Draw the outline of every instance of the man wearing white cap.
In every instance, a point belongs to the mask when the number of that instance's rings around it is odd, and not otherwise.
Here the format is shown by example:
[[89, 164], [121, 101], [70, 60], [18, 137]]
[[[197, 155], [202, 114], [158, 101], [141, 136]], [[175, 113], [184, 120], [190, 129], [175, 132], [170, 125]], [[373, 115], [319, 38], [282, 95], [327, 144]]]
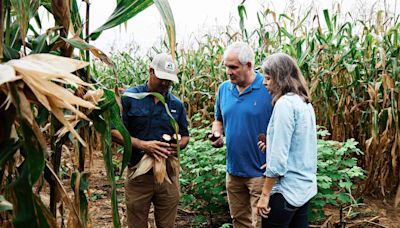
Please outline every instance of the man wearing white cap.
[[[140, 100], [129, 97], [122, 97], [123, 115], [122, 114], [124, 124], [131, 136], [132, 148], [132, 156], [129, 163], [128, 176], [135, 171], [139, 162], [145, 153], [157, 159], [164, 158], [175, 155], [177, 145], [163, 142], [161, 137], [164, 133], [170, 135], [174, 134], [174, 130], [170, 124], [168, 115], [163, 104], [156, 97], [148, 96]], [[154, 206], [154, 214], [157, 228], [169, 228], [175, 226], [175, 221], [179, 200], [179, 175], [170, 176], [172, 183], [165, 181], [160, 184], [155, 182], [153, 171], [151, 170], [145, 174], [132, 179], [127, 178], [125, 182], [125, 190], [127, 209], [127, 219], [128, 227], [148, 228], [148, 215], [151, 202]], [[125, 92], [137, 93], [148, 92], [157, 92], [163, 95], [173, 117], [179, 125], [179, 134], [181, 135], [180, 148], [185, 148], [189, 140], [189, 134], [186, 114], [183, 103], [169, 91], [173, 82], [178, 83], [177, 69], [171, 56], [164, 53], [155, 55], [149, 68], [149, 80], [141, 85], [127, 89]], [[113, 140], [122, 145], [123, 139], [120, 133], [116, 130], [112, 130]]]

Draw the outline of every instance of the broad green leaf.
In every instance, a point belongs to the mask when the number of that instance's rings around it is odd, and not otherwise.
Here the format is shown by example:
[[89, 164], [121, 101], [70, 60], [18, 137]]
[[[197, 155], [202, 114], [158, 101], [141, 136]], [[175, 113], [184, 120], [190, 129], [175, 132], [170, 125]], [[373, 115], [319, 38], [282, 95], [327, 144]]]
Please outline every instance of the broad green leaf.
[[29, 11], [30, 1], [28, 0], [11, 0], [12, 7], [14, 8], [14, 11], [16, 14], [21, 36], [21, 40], [24, 41], [25, 39], [28, 27], [30, 10]]
[[244, 31], [245, 29], [244, 21], [247, 17], [247, 14], [246, 9], [242, 1], [242, 3], [238, 5], [238, 13], [240, 18], [240, 22], [239, 23], [241, 31]]
[[114, 104], [110, 110], [110, 114], [111, 122], [116, 129], [120, 132], [124, 139], [124, 151], [122, 163], [121, 168], [120, 176], [122, 175], [130, 159], [132, 153], [132, 149], [131, 138], [129, 133], [123, 124], [119, 114], [119, 108], [116, 102], [115, 93], [109, 90], [104, 90], [105, 96], [104, 94], [105, 99], [110, 101]]
[[35, 38], [32, 42], [32, 48], [33, 48], [30, 54], [39, 53], [48, 53], [50, 50], [50, 48], [47, 43], [47, 36], [46, 34], [42, 34]]
[[79, 12], [79, 8], [77, 2], [77, 0], [72, 0], [71, 5], [71, 22], [74, 29], [75, 34], [76, 33], [79, 31], [80, 33], [78, 34], [80, 38], [83, 38], [82, 30], [83, 28], [82, 20]]
[[7, 45], [2, 46], [4, 47], [3, 52], [4, 61], [8, 61], [14, 59], [18, 59], [20, 56], [18, 51], [12, 48], [7, 46]]
[[114, 27], [119, 25], [125, 22], [153, 4], [153, 0], [118, 0], [116, 8], [105, 23], [100, 27], [90, 34], [90, 39], [92, 40], [96, 40], [100, 35], [103, 31]]
[[110, 111], [105, 111], [103, 114], [104, 121], [107, 127], [104, 132], [101, 132], [102, 136], [101, 144], [102, 148], [103, 158], [108, 176], [109, 179], [111, 183], [112, 191], [111, 198], [111, 202], [113, 213], [113, 221], [114, 227], [121, 227], [120, 223], [118, 209], [118, 204], [116, 192], [116, 185], [114, 172], [112, 159], [111, 144], [111, 135], [110, 131], [111, 131], [110, 115]]
[[0, 169], [4, 169], [3, 168], [7, 162], [8, 161], [12, 158], [15, 153], [20, 147], [21, 146], [19, 141], [15, 139], [11, 138], [9, 138], [0, 143], [0, 152], [1, 150], [0, 157]]
[[[111, 199], [111, 203], [113, 214], [113, 221], [114, 227], [120, 227], [121, 225], [119, 219], [118, 208], [118, 204], [116, 190], [117, 189], [113, 165], [111, 147], [112, 141], [111, 137], [111, 133], [112, 109], [115, 109], [115, 106], [117, 106], [115, 99], [111, 99], [110, 96], [114, 96], [113, 92], [105, 90], [106, 99], [99, 105], [100, 110], [95, 110], [89, 115], [93, 122], [95, 129], [100, 133], [102, 138], [101, 143], [102, 152], [108, 178], [111, 184], [112, 190]], [[129, 140], [124, 142], [125, 145], [130, 145], [130, 136]], [[126, 159], [126, 155], [124, 155], [124, 159]]]
[[97, 57], [103, 62], [114, 69], [115, 69], [115, 67], [111, 59], [103, 52], [97, 48], [89, 44], [83, 40], [79, 38], [75, 38], [71, 39], [61, 38], [65, 41], [75, 47], [81, 50], [88, 50], [94, 55]]
[[175, 48], [176, 42], [176, 37], [175, 24], [173, 15], [172, 11], [168, 2], [168, 0], [153, 0], [162, 18], [168, 35], [170, 47], [170, 49], [173, 59], [175, 59], [175, 52], [176, 46]]
[[[37, 179], [36, 177], [38, 172], [40, 169], [40, 164], [38, 169], [31, 166], [35, 163], [34, 159], [39, 159], [38, 163], [41, 163], [40, 159], [44, 160], [44, 158], [37, 158], [32, 155], [38, 154], [42, 154], [39, 148], [36, 143], [28, 142], [27, 140], [24, 142], [22, 154], [25, 154], [25, 160], [22, 165], [22, 170], [20, 175], [16, 181], [11, 185], [11, 189], [14, 191], [17, 201], [15, 207], [15, 216], [13, 221], [14, 227], [34, 227], [32, 228], [50, 227], [40, 207], [35, 203], [32, 188]], [[22, 125], [22, 131], [25, 138], [28, 137], [32, 138], [33, 141], [35, 137], [29, 128], [24, 122]], [[30, 176], [32, 172], [34, 176]], [[28, 151], [24, 150], [28, 149]]]
[[323, 11], [323, 12], [325, 20], [326, 23], [330, 33], [332, 33], [333, 29], [332, 27], [332, 23], [329, 15], [329, 11], [326, 9], [324, 10]]
[[80, 215], [82, 221], [83, 227], [86, 227], [88, 222], [88, 199], [86, 193], [88, 191], [89, 183], [89, 173], [85, 171], [81, 173], [78, 172], [80, 171], [75, 171], [77, 172], [72, 173], [70, 181], [71, 186], [72, 190], [76, 188], [77, 181], [77, 177], [79, 177], [78, 183], [79, 185], [78, 189], [78, 193], [74, 193], [79, 195], [79, 199]]

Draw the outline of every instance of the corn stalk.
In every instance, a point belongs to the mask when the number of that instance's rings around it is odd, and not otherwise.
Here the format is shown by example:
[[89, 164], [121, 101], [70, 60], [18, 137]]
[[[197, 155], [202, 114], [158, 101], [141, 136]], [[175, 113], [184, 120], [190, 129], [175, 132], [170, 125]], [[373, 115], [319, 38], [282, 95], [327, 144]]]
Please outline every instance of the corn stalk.
[[[77, 1], [1, 0], [2, 10], [0, 29], [5, 29], [1, 33], [0, 46], [6, 64], [0, 65], [0, 115], [5, 124], [0, 131], [0, 193], [1, 205], [7, 205], [0, 208], [1, 225], [20, 227], [52, 227], [63, 226], [64, 216], [61, 220], [62, 224], [57, 224], [56, 213], [58, 207], [65, 207], [69, 214], [66, 218], [68, 227], [89, 227], [88, 203], [89, 185], [88, 179], [89, 173], [84, 167], [97, 142], [91, 131], [102, 136], [102, 151], [112, 189], [113, 222], [115, 227], [120, 227], [114, 170], [112, 164], [110, 127], [115, 126], [125, 137], [125, 146], [120, 176], [126, 167], [131, 155], [131, 147], [129, 135], [122, 123], [119, 114], [118, 96], [112, 91], [94, 88], [89, 82], [93, 80], [90, 75], [88, 63], [70, 58], [57, 57], [56, 55], [71, 57], [74, 49], [79, 48], [81, 55], [73, 58], [89, 60], [83, 51], [89, 52], [115, 70], [115, 66], [105, 53], [85, 42], [89, 38], [88, 27], [84, 38], [83, 31], [83, 23], [79, 14]], [[70, 183], [74, 193], [73, 200], [69, 197], [59, 177], [59, 173], [62, 149], [67, 143], [83, 150], [74, 150], [81, 158], [81, 165], [74, 165], [74, 172], [70, 174]], [[97, 29], [97, 33], [123, 23], [152, 4], [145, 1], [135, 1], [141, 8], [130, 7], [131, 1], [123, 0], [118, 2], [116, 10], [123, 10], [124, 14], [112, 15], [113, 24]], [[57, 26], [50, 29], [45, 34], [40, 34], [27, 22], [34, 18], [41, 29], [40, 19], [37, 13], [39, 6], [44, 7], [54, 18]], [[159, 10], [169, 27], [173, 50], [175, 43], [174, 21], [167, 0], [157, 1]], [[42, 188], [50, 187], [50, 206], [45, 205], [43, 198], [48, 198]], [[26, 35], [29, 30], [35, 35], [27, 39]], [[19, 59], [21, 49], [26, 57]], [[57, 55], [41, 54], [51, 52]], [[87, 14], [86, 22], [91, 15]], [[84, 156], [89, 152], [89, 157]], [[88, 7], [90, 1], [86, 1]]]

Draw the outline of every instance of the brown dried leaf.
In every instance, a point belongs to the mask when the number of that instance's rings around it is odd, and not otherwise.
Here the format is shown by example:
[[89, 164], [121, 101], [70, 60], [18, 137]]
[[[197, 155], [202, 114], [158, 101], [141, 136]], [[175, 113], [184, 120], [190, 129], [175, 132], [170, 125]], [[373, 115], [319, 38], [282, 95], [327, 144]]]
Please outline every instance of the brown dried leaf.
[[50, 105], [45, 94], [44, 95], [43, 90], [39, 90], [43, 87], [42, 86], [37, 80], [33, 80], [33, 78], [28, 77], [24, 77], [22, 78], [25, 83], [31, 90], [36, 97], [39, 102], [48, 110], [51, 111]]
[[167, 176], [166, 173], [166, 160], [163, 158], [161, 158], [160, 161], [156, 160], [154, 160], [154, 168], [153, 166], [154, 177], [155, 181], [160, 184], [164, 182], [165, 177]]
[[79, 225], [75, 227], [82, 227], [82, 223], [80, 219], [78, 210], [73, 204], [71, 200], [68, 196], [67, 192], [64, 187], [62, 183], [51, 167], [46, 161], [46, 167], [50, 172], [55, 181], [56, 186], [58, 190], [61, 195], [62, 200], [72, 213], [70, 214], [73, 215], [69, 217], [71, 217], [77, 222], [75, 223]]
[[0, 64], [0, 86], [5, 83], [15, 81], [22, 78], [20, 77], [22, 76], [16, 76], [16, 72], [15, 72], [14, 68], [8, 65], [2, 64]]
[[91, 90], [87, 91], [85, 95], [84, 94], [83, 99], [92, 103], [96, 105], [102, 100], [103, 100], [104, 91], [101, 89], [97, 89], [99, 90]]
[[[16, 60], [11, 60], [6, 64], [13, 66], [15, 70], [23, 76], [26, 76], [45, 79], [72, 85], [76, 87], [79, 85], [91, 86], [91, 84], [85, 82], [75, 75], [69, 73], [87, 65], [88, 63], [84, 62], [63, 57], [56, 56], [48, 54], [35, 54], [37, 55], [32, 55]], [[57, 62], [63, 63], [58, 65]], [[42, 63], [41, 59], [45, 60]]]
[[64, 103], [72, 105], [76, 105], [87, 108], [92, 109], [96, 108], [97, 107], [90, 102], [89, 102], [82, 99], [81, 98], [74, 95], [68, 90], [52, 82], [50, 82], [46, 80], [38, 78], [31, 78], [37, 82], [33, 84], [28, 84], [35, 86], [35, 88], [43, 94], [47, 96], [47, 98], [52, 97], [63, 101]]
[[19, 105], [15, 100], [14, 103], [15, 107], [18, 107], [21, 112], [24, 119], [28, 121], [29, 124], [32, 128], [32, 130], [38, 140], [39, 143], [43, 150], [47, 150], [47, 146], [46, 141], [34, 117], [28, 100], [20, 87], [19, 89], [18, 87], [17, 91], [19, 98]]
[[59, 56], [54, 55], [45, 53], [40, 53], [42, 54], [35, 54], [29, 55], [21, 59], [22, 60], [26, 60], [43, 63], [49, 64], [55, 71], [64, 72], [73, 72], [85, 67], [86, 67], [90, 64], [87, 62], [78, 60]]
[[114, 65], [111, 59], [103, 52], [99, 49], [95, 47], [90, 45], [90, 49], [89, 49], [91, 53], [101, 60], [102, 62], [113, 68], [114, 68]]
[[49, 99], [50, 106], [54, 115], [71, 133], [85, 148], [87, 145], [85, 141], [84, 141], [67, 120], [65, 118], [63, 113], [58, 107], [54, 106], [53, 98], [52, 97], [48, 97]]
[[153, 166], [154, 162], [154, 158], [151, 157], [146, 154], [145, 154], [140, 161], [137, 166], [137, 170], [134, 172], [127, 178], [132, 179], [133, 179], [148, 172]]

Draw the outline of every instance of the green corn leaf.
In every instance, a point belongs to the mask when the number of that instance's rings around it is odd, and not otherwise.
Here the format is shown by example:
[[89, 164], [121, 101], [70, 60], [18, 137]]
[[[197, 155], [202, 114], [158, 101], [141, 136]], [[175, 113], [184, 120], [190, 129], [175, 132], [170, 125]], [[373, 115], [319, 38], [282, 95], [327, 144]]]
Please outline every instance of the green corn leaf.
[[4, 47], [3, 53], [4, 57], [4, 60], [7, 61], [14, 59], [18, 59], [20, 57], [18, 51], [12, 48], [7, 46], [7, 45], [2, 46]]
[[25, 40], [26, 34], [28, 28], [29, 16], [30, 11], [29, 8], [30, 3], [29, 0], [11, 0], [12, 7], [13, 7], [15, 11], [19, 27], [21, 36], [21, 40]]
[[[92, 112], [88, 117], [92, 119], [95, 129], [102, 135], [101, 145], [103, 156], [108, 178], [111, 184], [112, 190], [111, 199], [111, 203], [113, 214], [113, 221], [114, 227], [119, 227], [121, 226], [119, 218], [118, 209], [117, 193], [116, 190], [117, 189], [114, 172], [112, 157], [111, 146], [112, 142], [111, 135], [111, 124], [113, 120], [112, 116], [117, 114], [119, 119], [119, 112], [118, 107], [115, 100], [115, 96], [113, 92], [108, 90], [104, 90], [105, 99], [99, 104], [100, 110], [96, 110]], [[123, 161], [125, 167], [129, 161], [131, 150], [131, 143], [129, 133], [127, 137], [123, 130], [120, 130], [121, 134], [123, 134], [124, 138], [124, 154]], [[126, 128], [125, 132], [127, 132]]]
[[311, 8], [310, 10], [308, 10], [305, 16], [304, 16], [293, 30], [293, 33], [299, 29], [299, 27], [300, 29], [307, 18], [308, 18], [311, 12]]
[[171, 52], [173, 56], [173, 59], [175, 59], [175, 55], [174, 57], [175, 52], [176, 38], [175, 23], [171, 8], [167, 0], [153, 0], [162, 18], [168, 35], [170, 47]]
[[0, 157], [0, 169], [4, 169], [2, 168], [6, 166], [5, 165], [20, 147], [21, 146], [19, 141], [15, 139], [11, 138], [9, 138], [0, 143], [0, 152], [1, 150]]
[[293, 22], [293, 19], [289, 16], [287, 14], [281, 13], [283, 14], [279, 14], [278, 20], [281, 21], [282, 18], [289, 20], [291, 22]]
[[238, 12], [240, 19], [239, 23], [241, 31], [245, 31], [245, 27], [244, 22], [245, 18], [247, 18], [247, 14], [245, 6], [244, 7], [243, 3], [238, 5]]
[[15, 194], [17, 199], [15, 216], [13, 222], [14, 227], [34, 227], [32, 228], [50, 227], [43, 214], [43, 212], [40, 207], [38, 207], [34, 200], [34, 197], [32, 189], [32, 184], [30, 176], [30, 165], [25, 161], [22, 165], [22, 171], [20, 175], [16, 181], [12, 183], [11, 188]]
[[82, 31], [83, 26], [81, 16], [80, 18], [79, 8], [77, 2], [77, 0], [72, 0], [71, 5], [71, 19], [72, 25], [74, 29], [75, 32], [80, 31], [81, 31], [78, 37], [83, 38]]
[[325, 21], [327, 25], [329, 31], [331, 34], [333, 30], [332, 26], [332, 24], [329, 14], [329, 12], [326, 8], [324, 11], [323, 9], [323, 13], [324, 15]]
[[47, 43], [47, 36], [46, 34], [42, 34], [35, 38], [32, 43], [32, 49], [33, 47], [31, 54], [38, 53], [48, 53], [50, 50], [50, 48]]
[[121, 226], [119, 218], [118, 209], [118, 205], [116, 191], [116, 184], [113, 166], [112, 160], [111, 143], [111, 135], [110, 130], [111, 132], [110, 111], [105, 109], [101, 117], [99, 116], [92, 119], [95, 129], [100, 133], [102, 138], [101, 143], [102, 152], [108, 178], [111, 184], [112, 192], [111, 199], [111, 203], [113, 214], [113, 221], [114, 227], [119, 227]]
[[110, 90], [104, 90], [104, 97], [108, 100], [112, 102], [113, 104], [112, 108], [108, 109], [110, 110], [110, 114], [111, 122], [116, 129], [120, 132], [124, 139], [124, 151], [122, 163], [121, 168], [120, 177], [123, 173], [125, 168], [126, 168], [131, 156], [132, 152], [132, 147], [130, 134], [123, 124], [119, 114], [120, 113], [119, 108], [116, 102], [114, 92]]
[[80, 215], [82, 222], [82, 223], [85, 228], [89, 220], [88, 219], [88, 199], [86, 193], [88, 191], [89, 183], [89, 173], [85, 171], [81, 173], [77, 172], [72, 173], [70, 181], [72, 190], [73, 189], [75, 189], [77, 176], [79, 176], [79, 195], [80, 211]]
[[96, 40], [100, 35], [103, 31], [114, 27], [126, 22], [127, 21], [139, 13], [153, 4], [153, 0], [118, 0], [116, 8], [105, 23], [100, 27], [90, 34], [90, 39], [92, 40]]
[[93, 48], [93, 46], [89, 44], [82, 40], [72, 39], [68, 39], [61, 37], [64, 41], [72, 45], [72, 46], [81, 50], [88, 50], [92, 48]]

